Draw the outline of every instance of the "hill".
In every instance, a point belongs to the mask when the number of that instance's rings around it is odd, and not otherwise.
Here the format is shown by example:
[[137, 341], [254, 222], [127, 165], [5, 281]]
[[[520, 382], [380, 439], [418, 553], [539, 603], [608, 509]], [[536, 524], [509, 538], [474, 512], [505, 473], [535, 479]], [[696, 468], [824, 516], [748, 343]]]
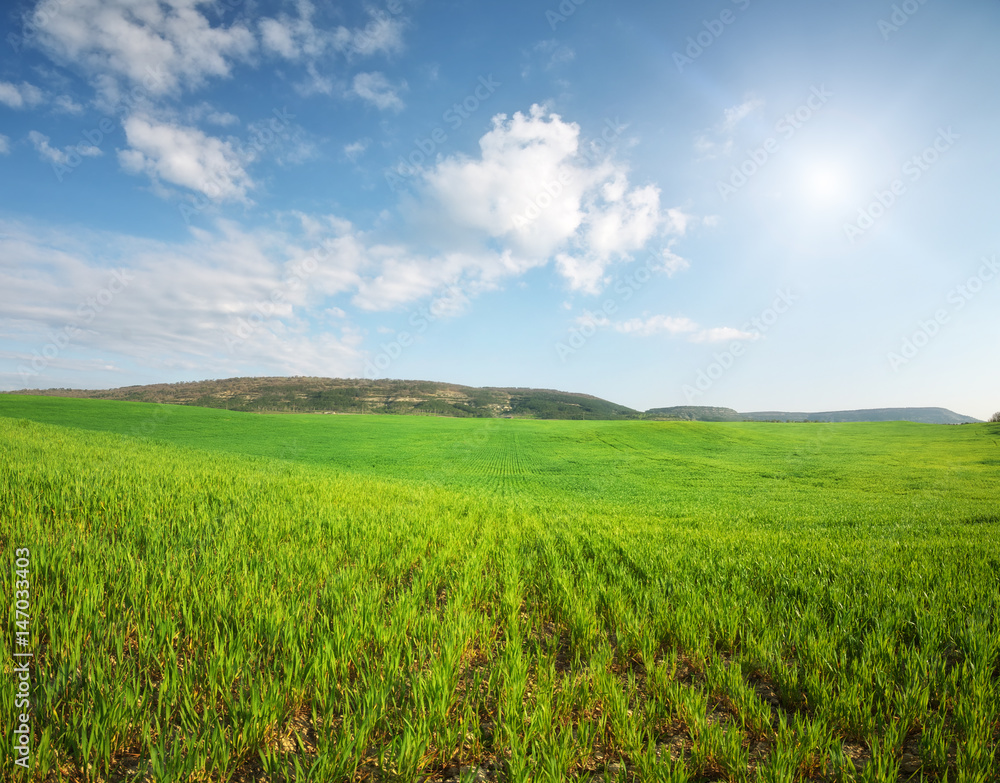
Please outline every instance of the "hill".
[[975, 423], [979, 420], [942, 408], [893, 408], [816, 412], [764, 411], [741, 413], [729, 407], [681, 406], [654, 408], [641, 412], [591, 395], [547, 389], [508, 387], [472, 387], [433, 381], [296, 377], [247, 377], [168, 384], [140, 385], [101, 390], [87, 390], [62, 388], [25, 390], [12, 393], [18, 394], [190, 405], [246, 412], [279, 413], [395, 414], [485, 418], [577, 419], [612, 420], [632, 419], [717, 422], [746, 421], [816, 422], [867, 422], [900, 421], [939, 424]]
[[344, 379], [308, 377], [245, 377], [181, 383], [132, 386], [103, 390], [52, 389], [17, 392], [21, 394], [190, 405], [248, 412], [291, 413], [379, 413], [488, 418], [503, 417], [547, 419], [627, 419], [641, 417], [638, 411], [590, 395], [543, 389], [521, 388], [478, 388], [432, 381]]
[[945, 408], [933, 407], [905, 407], [804, 413], [800, 412], [782, 412], [770, 411], [738, 414], [743, 421], [831, 422], [874, 422], [903, 421], [919, 423], [944, 424], [955, 424], [978, 423], [978, 419], [959, 414]]
[[743, 416], [732, 408], [701, 406], [675, 406], [671, 407], [650, 409], [645, 412], [644, 418], [655, 420], [675, 420], [712, 422], [741, 421]]

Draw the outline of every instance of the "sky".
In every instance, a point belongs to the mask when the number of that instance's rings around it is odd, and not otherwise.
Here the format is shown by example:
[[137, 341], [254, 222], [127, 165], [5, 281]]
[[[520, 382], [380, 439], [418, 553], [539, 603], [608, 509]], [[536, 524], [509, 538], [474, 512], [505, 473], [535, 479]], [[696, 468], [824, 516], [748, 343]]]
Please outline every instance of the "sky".
[[471, 385], [551, 388], [592, 394], [638, 409], [679, 405], [806, 411], [905, 406], [943, 406], [984, 420], [1000, 407], [1000, 176], [999, 3], [993, 0], [655, 2], [576, 0], [491, 3], [390, 0], [330, 4], [297, 0], [14, 0], [0, 16], [0, 389], [93, 388], [262, 375], [423, 379]]

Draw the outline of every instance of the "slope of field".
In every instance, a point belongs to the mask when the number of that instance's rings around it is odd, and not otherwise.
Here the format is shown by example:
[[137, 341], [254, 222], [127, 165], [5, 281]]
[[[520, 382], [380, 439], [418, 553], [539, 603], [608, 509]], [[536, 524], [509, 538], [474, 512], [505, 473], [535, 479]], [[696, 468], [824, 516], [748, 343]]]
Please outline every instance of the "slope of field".
[[[0, 590], [14, 596], [15, 550], [30, 549], [32, 682], [35, 706], [32, 781], [56, 771], [81, 779], [457, 780], [460, 771], [494, 780], [900, 780], [996, 780], [1000, 714], [1000, 515], [1000, 426], [946, 428], [909, 424], [789, 425], [429, 419], [410, 417], [268, 417], [204, 409], [80, 400], [4, 397], [0, 401]], [[14, 691], [0, 690], [4, 747], [13, 747]], [[21, 779], [5, 765], [3, 779]]]
[[906, 423], [833, 425], [819, 428], [760, 423], [709, 424], [693, 422], [551, 422], [542, 426], [530, 421], [445, 419], [393, 416], [270, 416], [170, 405], [15, 396], [0, 397], [0, 415], [142, 437], [206, 449], [304, 462], [354, 473], [487, 491], [506, 475], [502, 465], [511, 464], [525, 495], [537, 504], [541, 498], [599, 500], [647, 506], [659, 513], [686, 516], [685, 503], [690, 496], [703, 500], [696, 514], [727, 518], [753, 518], [757, 501], [779, 508], [791, 500], [808, 499], [795, 510], [798, 524], [811, 504], [820, 499], [827, 510], [844, 503], [845, 512], [864, 518], [872, 491], [897, 499], [901, 515], [938, 505], [950, 509], [948, 491], [963, 484], [963, 470], [978, 467], [979, 449], [991, 446], [982, 427], [952, 429]]

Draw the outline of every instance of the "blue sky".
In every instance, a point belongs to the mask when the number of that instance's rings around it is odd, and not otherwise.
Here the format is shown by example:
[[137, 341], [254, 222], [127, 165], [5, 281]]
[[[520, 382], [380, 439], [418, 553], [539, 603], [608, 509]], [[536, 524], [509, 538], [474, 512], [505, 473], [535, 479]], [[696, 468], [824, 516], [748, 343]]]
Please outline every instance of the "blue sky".
[[466, 3], [398, 0], [337, 4], [235, 0], [47, 0], [6, 5], [0, 25], [0, 388], [105, 387], [250, 375], [386, 377], [583, 391], [637, 408], [686, 404], [793, 410], [939, 405], [984, 419], [1000, 407], [1000, 253], [999, 51], [1000, 4], [987, 0], [880, 2], [551, 2]]

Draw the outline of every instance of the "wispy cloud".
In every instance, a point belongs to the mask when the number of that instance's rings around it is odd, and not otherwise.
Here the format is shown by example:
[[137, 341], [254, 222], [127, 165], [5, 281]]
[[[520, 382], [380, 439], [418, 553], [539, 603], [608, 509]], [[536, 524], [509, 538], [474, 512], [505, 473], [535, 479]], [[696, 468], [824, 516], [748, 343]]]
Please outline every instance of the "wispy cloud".
[[348, 144], [343, 147], [343, 152], [347, 158], [354, 162], [367, 150], [371, 142], [370, 138], [365, 137], [354, 142]]
[[649, 336], [662, 333], [673, 335], [696, 333], [698, 329], [698, 325], [690, 319], [685, 317], [675, 317], [663, 315], [655, 315], [644, 319], [636, 318], [611, 324], [616, 331], [625, 334], [633, 334], [637, 336]]
[[695, 150], [701, 159], [713, 159], [730, 155], [734, 146], [736, 133], [740, 124], [757, 110], [764, 106], [764, 101], [756, 97], [751, 96], [741, 103], [725, 109], [722, 120], [711, 128], [697, 136], [694, 143]]
[[63, 149], [52, 147], [49, 142], [49, 137], [33, 129], [28, 135], [29, 140], [38, 152], [41, 158], [57, 166], [64, 166], [71, 163], [71, 158], [73, 154], [84, 157], [97, 157], [103, 154], [100, 149], [92, 145], [84, 143], [69, 146]]
[[745, 331], [731, 327], [703, 328], [695, 321], [685, 316], [672, 316], [661, 314], [618, 321], [611, 320], [606, 314], [587, 311], [575, 319], [575, 325], [609, 328], [618, 333], [638, 337], [650, 337], [658, 335], [666, 335], [672, 337], [683, 337], [690, 343], [715, 343], [757, 339], [759, 334]]
[[[0, 221], [0, 317], [7, 345], [21, 365], [31, 360], [30, 347], [47, 345], [53, 333], [71, 335], [70, 346], [59, 356], [64, 363], [82, 360], [96, 353], [160, 371], [179, 368], [207, 378], [216, 374], [215, 368], [235, 373], [248, 363], [285, 374], [360, 374], [360, 334], [347, 319], [332, 330], [314, 334], [307, 328], [312, 306], [309, 299], [324, 291], [336, 291], [352, 281], [335, 224], [325, 221], [325, 236], [331, 247], [310, 275], [302, 272], [303, 262], [317, 249], [292, 235], [274, 231], [246, 231], [233, 224], [220, 221], [212, 231], [195, 230], [188, 241], [167, 243], [120, 234]], [[130, 283], [111, 300], [99, 295], [116, 275]], [[259, 320], [261, 312], [267, 315], [252, 331], [251, 339], [234, 340], [244, 325]], [[50, 386], [46, 374], [35, 383]], [[275, 291], [282, 292], [281, 301], [274, 303]]]
[[352, 93], [358, 97], [382, 110], [401, 111], [405, 105], [399, 95], [400, 91], [405, 91], [407, 87], [405, 80], [397, 85], [391, 84], [387, 78], [380, 72], [363, 72], [355, 75], [353, 80]]
[[0, 103], [4, 104], [13, 109], [22, 109], [34, 107], [44, 101], [44, 94], [42, 90], [24, 81], [19, 85], [9, 82], [0, 81]]

